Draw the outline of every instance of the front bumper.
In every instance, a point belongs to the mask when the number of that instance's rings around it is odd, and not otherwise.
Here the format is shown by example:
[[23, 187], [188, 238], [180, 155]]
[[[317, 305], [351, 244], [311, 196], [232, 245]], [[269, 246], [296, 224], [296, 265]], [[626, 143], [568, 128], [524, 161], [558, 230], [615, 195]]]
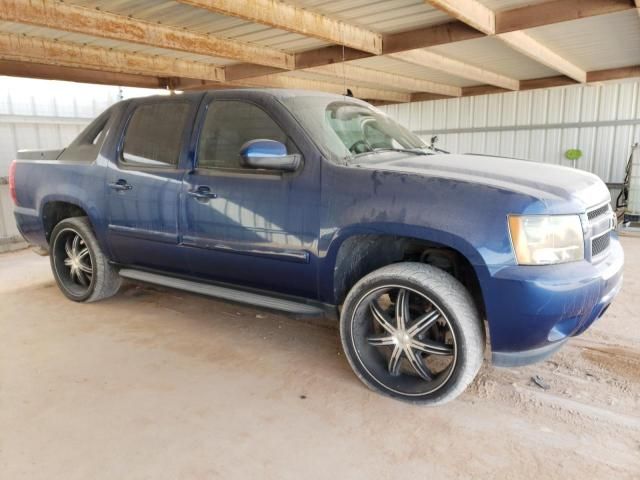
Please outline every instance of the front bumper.
[[494, 271], [483, 289], [491, 340], [493, 363], [499, 366], [519, 366], [542, 360], [558, 350], [569, 337], [582, 333], [604, 313], [622, 286], [624, 255], [616, 234], [612, 234], [610, 252], [605, 258], [596, 263], [584, 261], [551, 266], [511, 266]]

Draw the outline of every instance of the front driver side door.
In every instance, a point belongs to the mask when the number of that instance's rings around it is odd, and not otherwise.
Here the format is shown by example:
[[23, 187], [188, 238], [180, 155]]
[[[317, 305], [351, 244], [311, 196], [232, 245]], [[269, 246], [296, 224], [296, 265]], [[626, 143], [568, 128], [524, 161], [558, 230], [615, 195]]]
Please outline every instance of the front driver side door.
[[245, 100], [210, 97], [203, 103], [199, 117], [202, 126], [196, 143], [196, 168], [185, 176], [182, 209], [182, 238], [192, 273], [208, 279], [287, 294], [314, 298], [317, 294], [316, 267], [316, 241], [318, 225], [318, 202], [319, 164], [305, 157], [298, 171], [289, 173], [241, 167], [239, 152], [244, 142], [257, 139], [272, 139], [285, 144], [289, 153], [303, 153], [283, 125], [292, 120], [286, 116], [288, 112]]

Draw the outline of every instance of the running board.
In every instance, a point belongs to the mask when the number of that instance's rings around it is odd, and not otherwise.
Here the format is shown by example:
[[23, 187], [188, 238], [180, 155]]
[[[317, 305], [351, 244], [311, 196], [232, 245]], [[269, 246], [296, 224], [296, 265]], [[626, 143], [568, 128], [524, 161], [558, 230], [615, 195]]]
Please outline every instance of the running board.
[[322, 315], [324, 312], [321, 308], [307, 304], [273, 297], [256, 293], [182, 279], [157, 274], [133, 269], [121, 269], [119, 272], [120, 276], [130, 279], [187, 291], [231, 301], [303, 315]]

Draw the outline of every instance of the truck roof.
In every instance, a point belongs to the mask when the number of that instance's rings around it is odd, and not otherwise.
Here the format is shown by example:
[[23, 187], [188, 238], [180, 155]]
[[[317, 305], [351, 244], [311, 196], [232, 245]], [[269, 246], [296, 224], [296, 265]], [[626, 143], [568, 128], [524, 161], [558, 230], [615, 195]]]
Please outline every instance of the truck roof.
[[[292, 89], [266, 88], [237, 88], [235, 89], [217, 89], [203, 90], [195, 92], [185, 92], [178, 95], [182, 97], [196, 97], [205, 94], [214, 94], [222, 97], [235, 94], [241, 92], [249, 96], [269, 96], [277, 98], [288, 98], [295, 97], [299, 98], [308, 97], [323, 97], [329, 99], [344, 100], [345, 97], [358, 102], [361, 100], [343, 95], [312, 90]], [[138, 99], [164, 99], [177, 98], [172, 95], [155, 95], [147, 97], [138, 97]]]

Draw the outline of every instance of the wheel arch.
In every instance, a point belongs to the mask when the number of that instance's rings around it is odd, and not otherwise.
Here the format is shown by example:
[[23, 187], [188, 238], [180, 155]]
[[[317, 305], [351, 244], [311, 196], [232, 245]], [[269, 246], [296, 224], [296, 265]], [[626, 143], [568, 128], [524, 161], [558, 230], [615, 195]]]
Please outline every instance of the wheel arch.
[[40, 218], [44, 233], [45, 239], [49, 244], [52, 231], [59, 222], [67, 218], [84, 216], [88, 217], [90, 224], [95, 225], [91, 209], [76, 198], [64, 196], [49, 196], [42, 200], [40, 208]]
[[[326, 260], [322, 284], [329, 287], [323, 291], [331, 303], [338, 305], [342, 303], [348, 292], [358, 280], [372, 271], [390, 264], [408, 260], [419, 260], [447, 270], [441, 260], [448, 258], [453, 265], [461, 270], [454, 275], [470, 290], [481, 314], [485, 314], [484, 300], [481, 288], [483, 278], [488, 274], [487, 268], [480, 252], [462, 237], [446, 232], [421, 227], [413, 228], [402, 225], [397, 228], [393, 225], [377, 226], [373, 228], [356, 227], [343, 230], [336, 234], [327, 250]], [[422, 255], [435, 255], [431, 260]]]

